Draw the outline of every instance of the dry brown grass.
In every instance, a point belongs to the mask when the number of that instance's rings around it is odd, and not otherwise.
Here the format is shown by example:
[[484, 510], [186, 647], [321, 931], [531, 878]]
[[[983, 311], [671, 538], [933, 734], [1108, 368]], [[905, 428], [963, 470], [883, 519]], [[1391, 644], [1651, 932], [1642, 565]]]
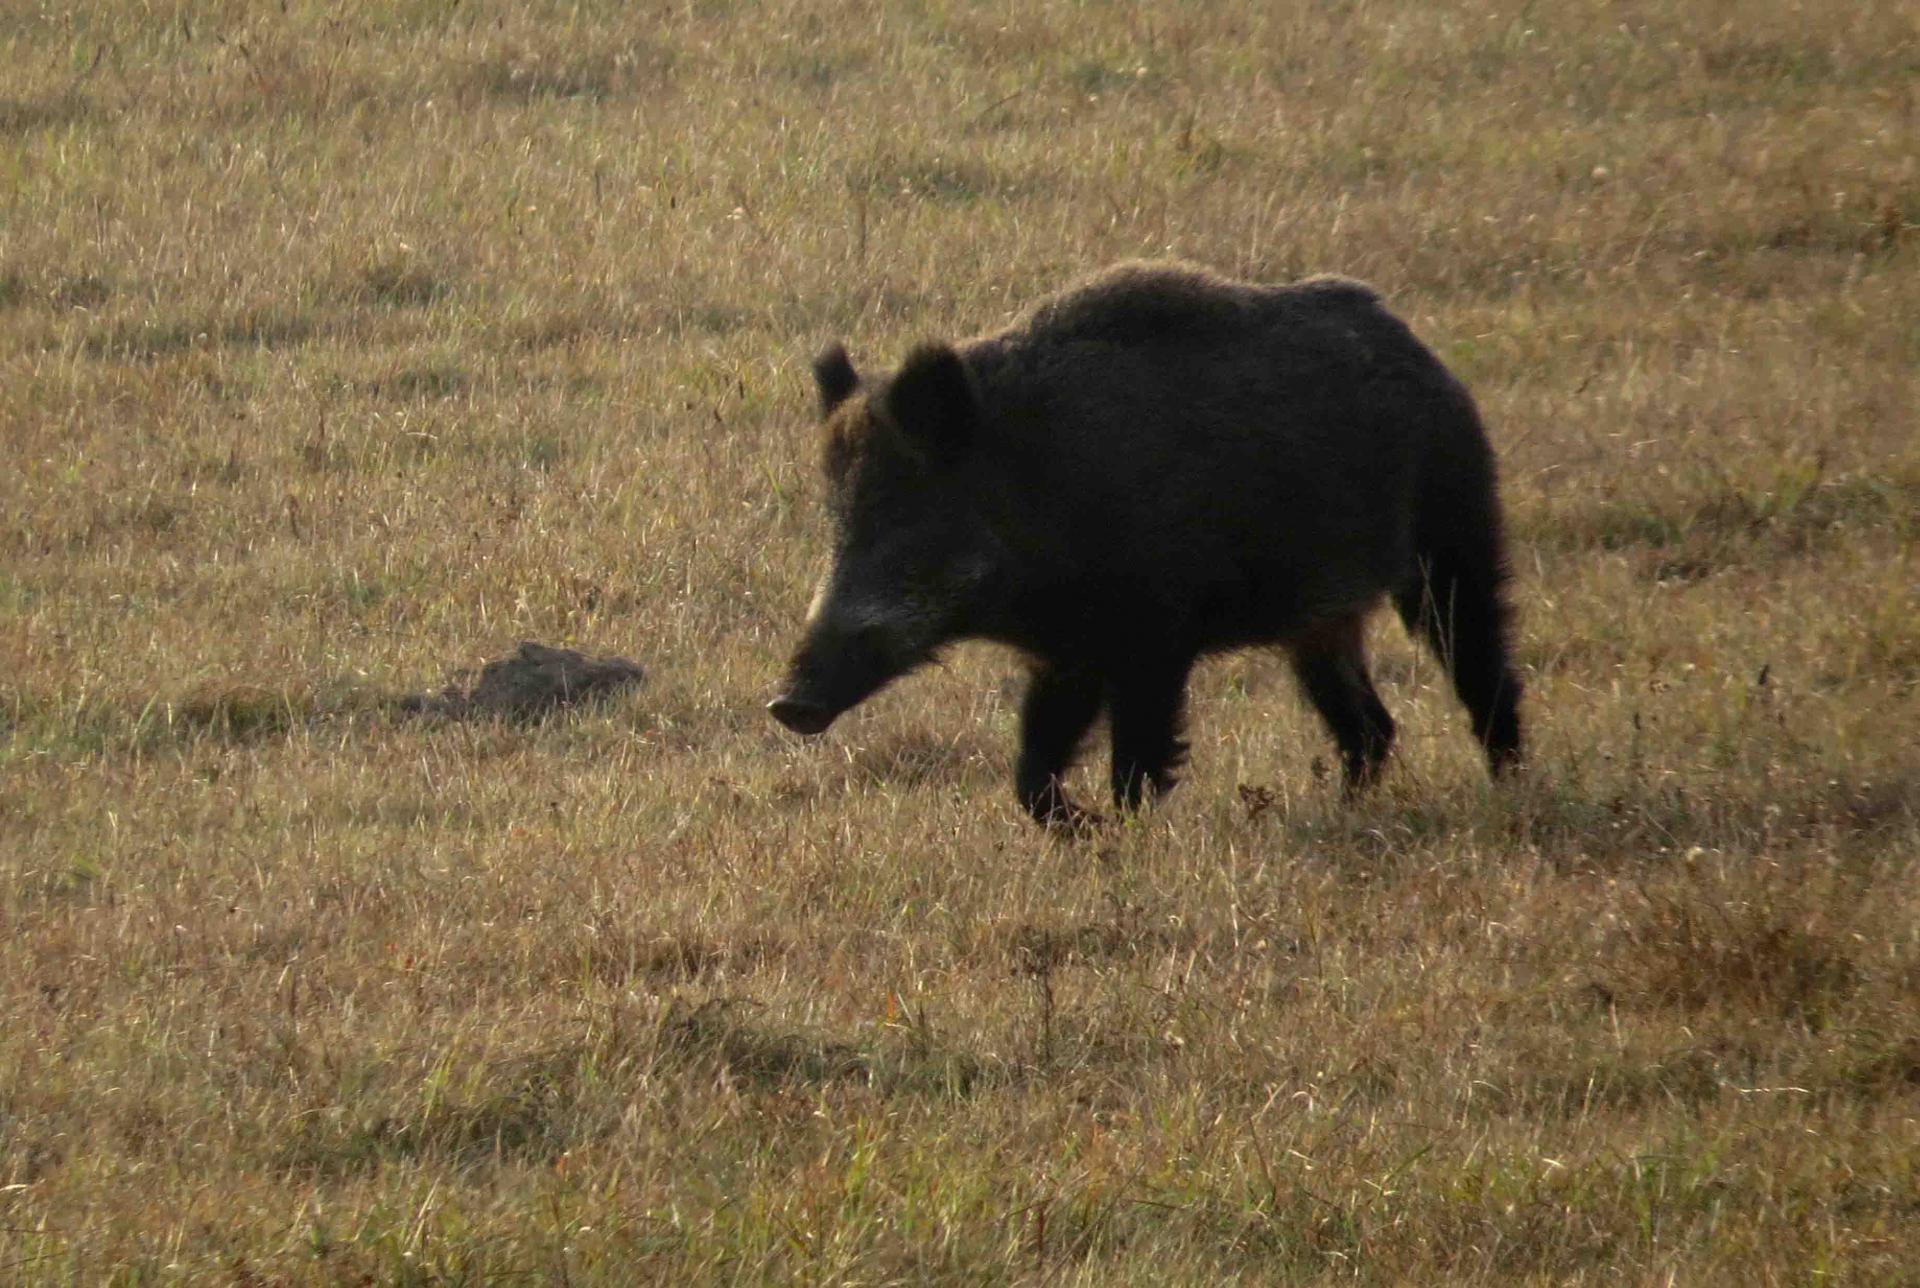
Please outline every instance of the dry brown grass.
[[[0, 1007], [0, 1277], [28, 1281], [762, 1281], [1803, 1283], [1912, 1281], [1920, 1239], [1920, 640], [1913, 547], [1920, 518], [1920, 37], [1911, 5], [1334, 2], [1299, 6], [530, 4], [12, 6], [0, 31]], [[1405, 753], [1380, 793], [1351, 808], [1314, 771], [1326, 745], [1270, 656], [1222, 659], [1196, 680], [1194, 772], [1165, 808], [1083, 845], [1048, 842], [1012, 806], [1010, 661], [982, 648], [886, 693], [819, 745], [798, 746], [760, 714], [823, 554], [803, 358], [835, 335], [882, 363], [920, 335], [973, 330], [1112, 258], [1171, 252], [1268, 279], [1327, 269], [1373, 279], [1475, 386], [1506, 460], [1537, 761], [1514, 790], [1488, 788], [1457, 714], [1395, 628], [1376, 632]], [[653, 679], [613, 707], [522, 727], [406, 722], [381, 705], [527, 637], [634, 655]]]

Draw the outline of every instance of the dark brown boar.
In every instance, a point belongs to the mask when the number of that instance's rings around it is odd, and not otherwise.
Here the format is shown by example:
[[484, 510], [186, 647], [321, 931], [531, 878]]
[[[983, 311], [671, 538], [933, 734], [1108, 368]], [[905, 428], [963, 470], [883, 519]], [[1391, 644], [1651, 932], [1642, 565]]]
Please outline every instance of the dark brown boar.
[[1084, 823], [1061, 783], [1087, 730], [1104, 710], [1111, 724], [1111, 794], [1123, 810], [1170, 786], [1186, 749], [1179, 733], [1188, 671], [1203, 653], [1274, 642], [1287, 648], [1303, 690], [1337, 739], [1350, 789], [1373, 780], [1387, 756], [1395, 728], [1369, 677], [1363, 642], [1365, 617], [1384, 598], [1443, 661], [1496, 774], [1520, 758], [1519, 685], [1509, 659], [1505, 560], [1493, 454], [1470, 394], [1366, 285], [1327, 277], [1276, 287], [1238, 283], [1188, 265], [1126, 263], [1039, 305], [1007, 329], [957, 344], [923, 344], [890, 377], [863, 381], [838, 345], [815, 361], [835, 548], [773, 717], [802, 734], [819, 734], [840, 714], [958, 639], [981, 638], [1015, 646], [1032, 658], [1015, 782], [1023, 808], [1048, 826]]

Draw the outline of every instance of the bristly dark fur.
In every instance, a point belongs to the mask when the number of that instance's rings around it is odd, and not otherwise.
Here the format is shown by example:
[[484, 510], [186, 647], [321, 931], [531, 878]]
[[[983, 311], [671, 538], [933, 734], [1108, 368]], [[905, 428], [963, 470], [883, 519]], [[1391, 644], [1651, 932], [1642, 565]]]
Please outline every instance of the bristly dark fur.
[[1441, 657], [1495, 773], [1520, 760], [1519, 681], [1509, 659], [1508, 575], [1493, 454], [1470, 395], [1367, 285], [1332, 277], [1273, 287], [1236, 282], [1187, 264], [1127, 263], [1036, 306], [1004, 330], [959, 343], [918, 348], [893, 378], [861, 384], [844, 355], [818, 366], [830, 473], [843, 489], [840, 582], [856, 583], [861, 604], [911, 603], [922, 636], [905, 643], [863, 632], [861, 664], [819, 624], [795, 662], [795, 693], [833, 660], [844, 693], [866, 695], [949, 639], [980, 637], [1016, 645], [1037, 661], [1023, 709], [1017, 788], [1025, 808], [1049, 824], [1080, 820], [1060, 785], [1082, 738], [1103, 710], [1111, 723], [1113, 799], [1126, 808], [1171, 785], [1186, 748], [1180, 734], [1187, 673], [1204, 652], [1273, 643], [1288, 649], [1303, 691], [1336, 737], [1350, 789], [1368, 784], [1385, 764], [1396, 730], [1367, 673], [1365, 616], [1390, 597], [1410, 630]]

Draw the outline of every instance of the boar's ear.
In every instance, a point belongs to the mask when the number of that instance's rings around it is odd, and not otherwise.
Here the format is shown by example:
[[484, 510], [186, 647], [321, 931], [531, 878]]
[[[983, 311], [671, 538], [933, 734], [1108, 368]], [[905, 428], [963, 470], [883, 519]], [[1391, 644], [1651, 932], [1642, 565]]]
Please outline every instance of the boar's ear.
[[856, 390], [859, 384], [859, 377], [846, 350], [841, 344], [835, 343], [822, 351], [814, 360], [812, 369], [818, 389], [822, 417], [829, 415]]
[[977, 425], [978, 401], [972, 376], [956, 351], [946, 344], [924, 344], [910, 353], [888, 387], [883, 402], [883, 414], [913, 451], [937, 465], [948, 466], [958, 463], [970, 449]]

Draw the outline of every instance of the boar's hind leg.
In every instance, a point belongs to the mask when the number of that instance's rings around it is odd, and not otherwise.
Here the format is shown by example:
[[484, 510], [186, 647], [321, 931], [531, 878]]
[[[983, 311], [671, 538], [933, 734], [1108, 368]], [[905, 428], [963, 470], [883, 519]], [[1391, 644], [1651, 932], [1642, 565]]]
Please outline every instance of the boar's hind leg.
[[1123, 810], [1135, 810], [1148, 792], [1163, 793], [1173, 786], [1175, 772], [1185, 760], [1187, 746], [1180, 736], [1187, 678], [1193, 662], [1192, 657], [1166, 658], [1159, 664], [1135, 664], [1108, 681], [1112, 747], [1111, 788], [1116, 805]]
[[1341, 752], [1347, 789], [1354, 792], [1374, 781], [1388, 756], [1394, 735], [1394, 724], [1372, 685], [1364, 649], [1364, 619], [1359, 615], [1350, 615], [1321, 626], [1291, 644], [1292, 663], [1303, 690], [1333, 734]]
[[1423, 638], [1448, 671], [1459, 699], [1468, 710], [1492, 771], [1497, 776], [1515, 767], [1521, 759], [1522, 741], [1518, 707], [1522, 686], [1511, 665], [1508, 641], [1508, 610], [1503, 598], [1499, 568], [1489, 555], [1471, 570], [1434, 559], [1423, 570], [1424, 576], [1396, 595], [1396, 605], [1410, 633]]
[[1035, 672], [1023, 702], [1020, 754], [1016, 774], [1016, 787], [1022, 806], [1043, 826], [1073, 829], [1084, 825], [1088, 816], [1067, 799], [1061, 782], [1103, 701], [1104, 689], [1099, 677], [1061, 668], [1043, 667]]

